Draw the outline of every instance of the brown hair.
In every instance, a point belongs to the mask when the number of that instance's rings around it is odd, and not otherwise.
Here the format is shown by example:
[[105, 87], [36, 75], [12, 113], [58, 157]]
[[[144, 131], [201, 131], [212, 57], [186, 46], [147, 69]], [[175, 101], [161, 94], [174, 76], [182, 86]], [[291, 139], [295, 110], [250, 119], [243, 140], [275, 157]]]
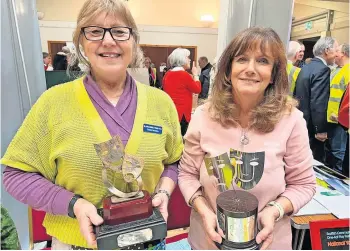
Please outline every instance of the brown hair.
[[73, 34], [73, 42], [77, 52], [76, 55], [80, 62], [82, 62], [90, 70], [91, 66], [87, 59], [83, 56], [80, 48], [81, 42], [81, 28], [89, 25], [91, 21], [95, 19], [99, 15], [104, 12], [108, 15], [120, 18], [124, 23], [132, 29], [132, 35], [134, 43], [133, 56], [132, 61], [130, 65], [131, 68], [137, 68], [143, 66], [143, 55], [142, 51], [138, 46], [140, 38], [137, 26], [135, 21], [131, 14], [130, 10], [126, 4], [123, 0], [87, 0], [84, 4], [79, 13], [77, 20], [77, 25], [75, 30]]
[[274, 64], [272, 72], [272, 77], [273, 83], [266, 88], [263, 100], [251, 111], [251, 115], [249, 123], [250, 128], [262, 133], [271, 132], [282, 116], [286, 111], [290, 113], [292, 108], [296, 106], [296, 101], [288, 97], [289, 87], [286, 69], [287, 61], [283, 44], [276, 32], [270, 28], [253, 27], [242, 31], [233, 39], [222, 54], [218, 63], [218, 68], [212, 91], [212, 95], [209, 104], [209, 110], [213, 119], [225, 127], [233, 126], [234, 127], [238, 126], [239, 118], [239, 107], [235, 102], [232, 92], [232, 85], [230, 79], [232, 67], [232, 62], [235, 57], [241, 55], [247, 51], [259, 49], [265, 54], [266, 50], [270, 50], [274, 58]]

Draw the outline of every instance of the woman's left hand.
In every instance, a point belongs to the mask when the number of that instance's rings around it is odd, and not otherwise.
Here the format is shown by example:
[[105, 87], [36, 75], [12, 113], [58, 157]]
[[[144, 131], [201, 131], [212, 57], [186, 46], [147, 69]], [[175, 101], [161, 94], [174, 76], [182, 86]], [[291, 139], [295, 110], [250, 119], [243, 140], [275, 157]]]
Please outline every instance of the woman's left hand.
[[259, 213], [258, 220], [259, 229], [261, 229], [261, 231], [257, 234], [256, 238], [256, 242], [259, 244], [262, 243], [262, 245], [260, 249], [263, 250], [267, 249], [269, 247], [273, 240], [273, 232], [275, 224], [275, 221], [278, 217], [279, 212], [276, 208], [272, 206], [269, 206], [265, 208]]
[[157, 207], [162, 215], [165, 221], [166, 222], [167, 222], [168, 214], [168, 204], [169, 200], [167, 195], [164, 193], [158, 193], [153, 197], [152, 201], [152, 205], [153, 207]]

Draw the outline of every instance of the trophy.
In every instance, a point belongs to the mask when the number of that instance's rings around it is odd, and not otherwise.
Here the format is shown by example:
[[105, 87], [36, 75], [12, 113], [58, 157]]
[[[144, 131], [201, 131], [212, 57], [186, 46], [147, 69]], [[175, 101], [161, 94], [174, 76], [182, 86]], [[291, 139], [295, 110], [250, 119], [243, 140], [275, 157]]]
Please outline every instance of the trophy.
[[[116, 136], [109, 141], [94, 145], [96, 151], [103, 164], [102, 175], [103, 182], [111, 194], [103, 200], [103, 209], [98, 210], [99, 214], [103, 217], [104, 221], [102, 225], [95, 227], [95, 231], [98, 249], [108, 250], [115, 249], [147, 249], [157, 245], [162, 245], [167, 233], [167, 228], [166, 223], [163, 218], [158, 209], [152, 207], [152, 199], [149, 193], [142, 189], [143, 185], [141, 174], [144, 164], [142, 159], [124, 152], [124, 147], [120, 138]], [[109, 178], [116, 179], [121, 181], [117, 188], [111, 183]]]
[[[250, 172], [244, 172], [242, 154], [238, 155], [240, 157], [234, 158], [235, 166], [232, 163], [227, 153], [225, 153], [216, 157], [204, 159], [207, 168], [208, 174], [216, 177], [217, 181], [217, 186], [220, 193], [216, 199], [217, 209], [217, 221], [219, 227], [223, 230], [224, 236], [223, 240], [221, 244], [215, 243], [219, 249], [223, 250], [242, 249], [255, 250], [259, 249], [259, 245], [256, 243], [255, 239], [258, 232], [257, 224], [258, 208], [258, 201], [256, 197], [248, 192], [243, 190], [229, 190], [234, 179], [240, 187], [250, 186], [247, 182], [254, 182], [254, 170]], [[233, 153], [232, 151], [229, 156], [232, 157]], [[248, 174], [252, 177], [247, 177]]]

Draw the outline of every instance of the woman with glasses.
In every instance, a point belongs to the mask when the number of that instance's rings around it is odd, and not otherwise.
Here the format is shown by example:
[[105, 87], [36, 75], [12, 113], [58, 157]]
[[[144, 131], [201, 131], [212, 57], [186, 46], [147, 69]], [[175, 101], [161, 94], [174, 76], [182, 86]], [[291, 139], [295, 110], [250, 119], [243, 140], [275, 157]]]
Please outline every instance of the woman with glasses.
[[[168, 201], [177, 181], [177, 163], [181, 156], [183, 145], [175, 107], [171, 99], [162, 91], [137, 82], [127, 73], [127, 67], [138, 68], [142, 62], [142, 54], [138, 48], [139, 36], [136, 24], [126, 4], [121, 0], [87, 0], [80, 11], [73, 39], [79, 58], [90, 69], [84, 77], [49, 89], [41, 96], [31, 110], [6, 151], [1, 163], [7, 166], [4, 172], [4, 185], [7, 191], [18, 200], [36, 209], [47, 212], [44, 223], [47, 233], [53, 237], [53, 249], [73, 249], [96, 248], [96, 238], [93, 232], [93, 225], [101, 225], [103, 221], [96, 209], [102, 207], [102, 201], [109, 193], [102, 181], [102, 163], [95, 150], [94, 145], [110, 140], [113, 136], [118, 136], [125, 147], [124, 153], [142, 159], [144, 164], [141, 174], [143, 185], [142, 189], [154, 194], [152, 201], [153, 207], [158, 207], [166, 221]], [[120, 174], [111, 172], [109, 180], [116, 188], [125, 193], [132, 192]]]

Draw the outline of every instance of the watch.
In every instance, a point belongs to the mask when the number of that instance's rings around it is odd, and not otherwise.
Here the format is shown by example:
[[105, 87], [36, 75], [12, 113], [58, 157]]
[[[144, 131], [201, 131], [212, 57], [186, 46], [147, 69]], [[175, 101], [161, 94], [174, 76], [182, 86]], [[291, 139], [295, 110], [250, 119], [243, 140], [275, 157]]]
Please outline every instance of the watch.
[[68, 216], [72, 218], [76, 218], [75, 214], [74, 213], [74, 206], [76, 202], [79, 198], [84, 198], [81, 195], [75, 194], [72, 198], [69, 203], [68, 210]]
[[158, 190], [155, 194], [155, 195], [161, 193], [162, 193], [166, 194], [169, 200], [170, 200], [170, 195], [168, 191], [162, 189]]

